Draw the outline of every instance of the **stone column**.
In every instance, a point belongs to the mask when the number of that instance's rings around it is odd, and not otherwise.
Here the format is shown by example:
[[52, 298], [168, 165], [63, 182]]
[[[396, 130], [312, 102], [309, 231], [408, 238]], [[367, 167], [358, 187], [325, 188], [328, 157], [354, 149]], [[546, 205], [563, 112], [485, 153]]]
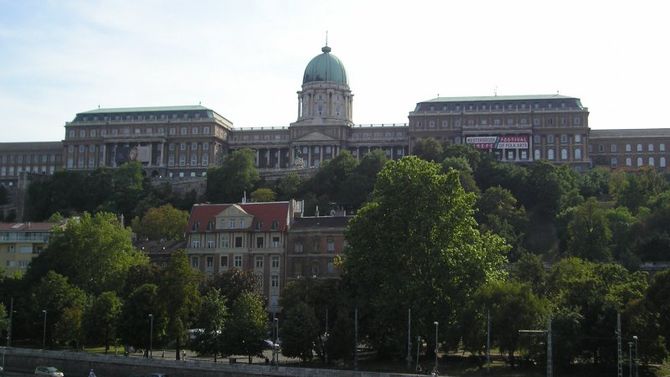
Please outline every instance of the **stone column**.
[[312, 165], [312, 145], [308, 146], [308, 154], [307, 167], [311, 167]]
[[322, 144], [319, 148], [319, 152], [320, 152], [319, 156], [320, 162], [318, 163], [323, 164], [323, 159], [324, 147]]
[[266, 151], [266, 168], [268, 168], [270, 167], [271, 157], [271, 153], [272, 149], [271, 148], [267, 148]]
[[260, 157], [259, 150], [260, 149], [256, 148], [256, 159], [255, 164], [256, 162], [256, 167], [259, 168], [260, 166]]
[[106, 166], [106, 145], [104, 142], [101, 146], [101, 155], [100, 162], [99, 166]]

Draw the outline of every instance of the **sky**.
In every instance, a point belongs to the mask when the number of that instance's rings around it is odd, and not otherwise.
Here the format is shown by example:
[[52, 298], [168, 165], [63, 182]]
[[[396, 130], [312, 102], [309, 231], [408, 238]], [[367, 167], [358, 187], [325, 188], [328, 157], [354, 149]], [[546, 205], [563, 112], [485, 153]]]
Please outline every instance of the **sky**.
[[233, 122], [234, 127], [287, 126], [297, 118], [297, 94], [307, 62], [320, 53], [328, 30], [328, 45], [345, 66], [354, 97], [353, 119], [356, 124], [405, 123], [417, 102], [440, 96], [555, 94], [578, 97], [590, 111], [589, 124], [592, 129], [670, 127], [665, 113], [670, 85], [670, 23], [666, 19], [670, 5], [663, 1], [484, 0], [396, 1], [348, 0], [206, 1], [136, 0], [132, 1], [0, 0], [0, 142], [63, 140], [65, 122], [71, 121], [78, 112], [102, 108], [203, 104]]

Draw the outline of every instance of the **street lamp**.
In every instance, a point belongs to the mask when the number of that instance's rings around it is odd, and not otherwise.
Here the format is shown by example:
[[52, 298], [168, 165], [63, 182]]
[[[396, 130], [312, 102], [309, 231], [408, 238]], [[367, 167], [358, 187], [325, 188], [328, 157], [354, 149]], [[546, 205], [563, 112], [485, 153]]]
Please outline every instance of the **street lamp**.
[[42, 309], [43, 317], [43, 340], [42, 349], [45, 349], [46, 339], [46, 329], [47, 315], [47, 311], [45, 308], [43, 311]]
[[278, 344], [277, 346], [278, 338], [278, 320], [280, 320], [276, 317], [275, 316], [273, 320], [274, 324], [274, 343], [272, 348], [273, 356], [273, 362], [275, 366], [278, 366], [278, 356], [277, 351]]
[[438, 325], [439, 325], [438, 321], [436, 321], [434, 322], [435, 328], [435, 347], [434, 351], [435, 353], [435, 357], [434, 372], [437, 372], [438, 370]]
[[632, 377], [632, 348], [633, 342], [628, 342], [629, 350], [629, 377]]
[[149, 313], [148, 315], [150, 322], [150, 329], [149, 346], [149, 350], [148, 357], [151, 358], [152, 358], [152, 347], [153, 329], [153, 314]]
[[637, 336], [633, 336], [634, 344], [634, 365], [635, 377], [638, 377], [638, 338]]

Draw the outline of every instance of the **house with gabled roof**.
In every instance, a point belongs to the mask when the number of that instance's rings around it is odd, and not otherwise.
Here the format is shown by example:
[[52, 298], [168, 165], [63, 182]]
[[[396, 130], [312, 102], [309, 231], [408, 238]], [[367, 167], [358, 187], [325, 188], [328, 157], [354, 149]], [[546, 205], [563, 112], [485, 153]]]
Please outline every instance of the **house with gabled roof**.
[[192, 207], [187, 230], [187, 253], [192, 267], [206, 274], [222, 273], [234, 269], [252, 271], [258, 278], [259, 283], [258, 290], [267, 299], [269, 312], [279, 311], [279, 298], [285, 275], [284, 270], [288, 230], [294, 217], [294, 213], [299, 212], [300, 204], [292, 199], [291, 201], [229, 204], [197, 204]]

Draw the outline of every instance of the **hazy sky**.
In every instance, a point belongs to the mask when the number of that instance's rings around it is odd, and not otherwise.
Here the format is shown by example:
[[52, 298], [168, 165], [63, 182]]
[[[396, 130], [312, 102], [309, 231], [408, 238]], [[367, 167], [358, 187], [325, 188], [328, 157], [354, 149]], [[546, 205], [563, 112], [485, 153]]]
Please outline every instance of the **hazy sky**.
[[64, 123], [73, 119], [76, 113], [100, 107], [168, 106], [201, 103], [231, 120], [235, 127], [264, 126], [287, 126], [297, 118], [297, 95], [305, 66], [323, 47], [327, 29], [332, 53], [344, 62], [354, 96], [354, 123], [404, 123], [417, 102], [440, 96], [493, 95], [495, 89], [499, 95], [557, 93], [578, 97], [589, 108], [591, 128], [649, 128], [670, 127], [666, 117], [670, 76], [670, 24], [667, 20], [669, 3], [662, 1], [545, 1], [539, 0], [381, 1], [347, 0], [218, 1], [86, 1], [0, 0], [0, 141], [60, 141], [64, 136]]

